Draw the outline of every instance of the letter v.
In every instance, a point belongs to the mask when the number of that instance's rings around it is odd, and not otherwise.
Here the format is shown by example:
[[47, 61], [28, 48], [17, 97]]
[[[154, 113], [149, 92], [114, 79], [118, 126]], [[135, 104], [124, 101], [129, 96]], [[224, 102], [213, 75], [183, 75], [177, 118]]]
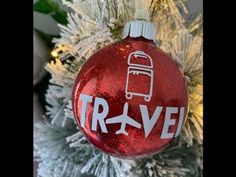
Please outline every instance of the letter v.
[[142, 118], [143, 123], [144, 127], [145, 137], [147, 137], [150, 133], [155, 124], [159, 117], [163, 108], [164, 107], [156, 107], [155, 111], [151, 119], [150, 120], [149, 115], [146, 105], [140, 105], [140, 107]]

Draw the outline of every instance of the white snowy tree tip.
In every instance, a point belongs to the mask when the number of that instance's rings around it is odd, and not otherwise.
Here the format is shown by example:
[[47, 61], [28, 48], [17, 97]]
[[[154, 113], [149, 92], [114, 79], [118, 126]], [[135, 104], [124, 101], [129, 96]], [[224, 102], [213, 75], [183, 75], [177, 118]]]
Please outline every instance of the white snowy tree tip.
[[134, 18], [135, 19], [139, 19], [149, 21], [148, 5], [148, 1], [144, 0], [134, 0], [135, 9]]

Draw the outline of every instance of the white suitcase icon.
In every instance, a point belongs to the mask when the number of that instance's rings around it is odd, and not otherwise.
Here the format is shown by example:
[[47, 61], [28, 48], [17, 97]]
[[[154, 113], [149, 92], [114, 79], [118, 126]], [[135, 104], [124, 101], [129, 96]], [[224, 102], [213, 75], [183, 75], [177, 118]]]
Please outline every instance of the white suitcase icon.
[[[148, 102], [151, 100], [153, 87], [153, 65], [152, 58], [148, 55], [142, 51], [136, 51], [131, 53], [130, 53], [128, 57], [128, 67], [126, 84], [126, 88], [125, 90], [127, 99], [131, 99], [134, 95], [144, 97], [144, 100]], [[147, 84], [143, 83], [136, 83], [139, 84], [147, 85], [148, 88], [143, 88], [143, 90], [135, 90], [136, 87], [133, 86], [137, 84], [134, 82], [138, 82], [139, 81], [139, 77], [143, 79], [143, 77], [145, 81], [148, 82]], [[143, 61], [136, 63], [132, 62], [132, 59], [136, 59], [138, 61]], [[145, 63], [144, 61], [145, 59]]]

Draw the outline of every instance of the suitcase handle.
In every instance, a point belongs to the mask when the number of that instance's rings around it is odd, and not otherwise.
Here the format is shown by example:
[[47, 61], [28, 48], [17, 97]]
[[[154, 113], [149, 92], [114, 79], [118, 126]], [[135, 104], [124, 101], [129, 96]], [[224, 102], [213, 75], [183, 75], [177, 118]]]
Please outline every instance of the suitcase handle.
[[[136, 51], [131, 53], [130, 53], [128, 57], [128, 65], [143, 67], [148, 68], [153, 68], [153, 65], [152, 58], [148, 55], [142, 51]], [[150, 66], [147, 65], [137, 64], [131, 62], [131, 58], [134, 54], [135, 58], [139, 57], [144, 58], [149, 60], [150, 64]]]

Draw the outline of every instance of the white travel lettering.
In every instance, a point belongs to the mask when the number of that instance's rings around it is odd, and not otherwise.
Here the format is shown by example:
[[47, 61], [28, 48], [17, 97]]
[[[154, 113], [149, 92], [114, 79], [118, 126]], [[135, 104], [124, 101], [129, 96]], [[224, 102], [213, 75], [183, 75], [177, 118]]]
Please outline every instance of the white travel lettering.
[[147, 106], [145, 105], [140, 105], [140, 107], [142, 118], [143, 123], [144, 127], [145, 137], [147, 137], [151, 131], [159, 117], [163, 108], [164, 107], [156, 107], [155, 111], [152, 117], [151, 118], [150, 120], [149, 115], [147, 108]]
[[177, 130], [175, 136], [176, 137], [180, 134], [182, 126], [184, 122], [183, 123], [184, 117], [184, 107], [181, 107], [180, 110], [179, 121]]
[[82, 101], [82, 106], [81, 110], [82, 108], [81, 113], [81, 127], [85, 128], [83, 127], [85, 127], [85, 120], [86, 116], [87, 104], [88, 102], [92, 102], [93, 97], [88, 95], [80, 94], [79, 99], [80, 100]]
[[175, 119], [171, 119], [171, 114], [174, 114], [178, 112], [178, 108], [176, 107], [166, 107], [166, 112], [164, 124], [161, 136], [161, 139], [173, 138], [174, 133], [168, 133], [169, 126], [174, 125], [176, 121]]
[[[95, 100], [93, 113], [92, 126], [92, 130], [96, 131], [97, 129], [97, 122], [99, 122], [102, 132], [107, 133], [108, 133], [104, 120], [107, 115], [109, 111], [109, 108], [107, 102], [102, 98], [97, 98], [96, 96]], [[100, 114], [99, 112], [99, 106], [102, 106], [103, 110]]]
[[[102, 133], [108, 133], [107, 129], [106, 124], [120, 124], [120, 129], [115, 132], [116, 135], [121, 134], [128, 136], [128, 130], [127, 125], [140, 129], [143, 126], [137, 121], [137, 117], [130, 117], [128, 114], [128, 109], [129, 107], [128, 102], [125, 102], [123, 106], [123, 112], [113, 117], [106, 118], [109, 112], [109, 106], [106, 100], [102, 98], [95, 97], [92, 116], [92, 121], [91, 130], [96, 131], [99, 123]], [[166, 107], [165, 112], [164, 123], [161, 134], [161, 139], [167, 139], [177, 137], [180, 133], [184, 123], [184, 119], [185, 107]], [[157, 106], [153, 114], [149, 115], [148, 107], [145, 105], [139, 105], [142, 120], [144, 128], [144, 132], [145, 138], [147, 138], [158, 121], [161, 116], [164, 107], [160, 106]], [[86, 112], [88, 107], [88, 103], [92, 103], [94, 97], [84, 94], [80, 94], [79, 100], [82, 101], [81, 110], [81, 118], [80, 122], [83, 129], [85, 126], [86, 116]], [[179, 114], [179, 118], [177, 127], [175, 132], [169, 132], [170, 127], [177, 123], [176, 119], [172, 118], [172, 114]]]

